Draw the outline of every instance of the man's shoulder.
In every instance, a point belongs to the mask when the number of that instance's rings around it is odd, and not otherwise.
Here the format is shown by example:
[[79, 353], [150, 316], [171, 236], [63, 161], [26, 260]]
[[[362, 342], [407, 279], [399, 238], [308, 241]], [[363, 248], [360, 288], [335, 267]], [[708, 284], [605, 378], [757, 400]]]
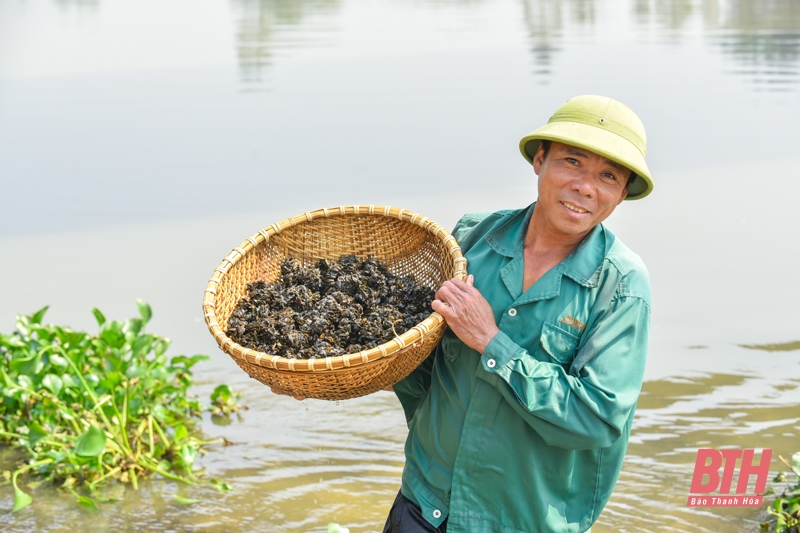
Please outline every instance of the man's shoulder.
[[494, 212], [480, 212], [468, 213], [462, 216], [455, 226], [452, 232], [453, 235], [459, 243], [466, 240], [473, 232], [478, 235], [483, 235], [492, 229], [501, 225], [507, 220], [524, 210], [522, 209], [506, 209]]
[[643, 298], [650, 304], [650, 285], [649, 274], [643, 260], [618, 238], [613, 237], [613, 241], [605, 257], [608, 268], [612, 269], [619, 281], [617, 292], [618, 297], [630, 296]]

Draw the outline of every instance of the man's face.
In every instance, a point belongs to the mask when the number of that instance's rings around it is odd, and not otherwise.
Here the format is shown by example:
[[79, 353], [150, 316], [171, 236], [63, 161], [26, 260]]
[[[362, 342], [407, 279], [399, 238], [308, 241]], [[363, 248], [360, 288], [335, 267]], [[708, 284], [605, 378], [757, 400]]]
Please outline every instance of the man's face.
[[563, 235], [584, 235], [608, 217], [627, 195], [627, 182], [632, 172], [619, 164], [587, 150], [553, 141], [546, 156], [541, 145], [533, 161], [534, 170], [538, 176], [538, 197], [536, 211], [542, 210], [540, 215], [547, 226], [547, 231]]

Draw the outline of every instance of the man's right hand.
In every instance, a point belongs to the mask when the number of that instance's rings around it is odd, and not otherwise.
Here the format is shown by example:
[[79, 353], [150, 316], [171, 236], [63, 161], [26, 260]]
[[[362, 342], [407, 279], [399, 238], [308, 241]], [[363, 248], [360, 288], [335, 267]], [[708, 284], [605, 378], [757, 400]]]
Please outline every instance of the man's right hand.
[[443, 316], [450, 328], [462, 342], [482, 354], [488, 344], [499, 331], [494, 318], [492, 307], [479, 291], [474, 286], [474, 276], [470, 274], [467, 278], [466, 282], [456, 278], [444, 282], [435, 295], [432, 305], [433, 310]]

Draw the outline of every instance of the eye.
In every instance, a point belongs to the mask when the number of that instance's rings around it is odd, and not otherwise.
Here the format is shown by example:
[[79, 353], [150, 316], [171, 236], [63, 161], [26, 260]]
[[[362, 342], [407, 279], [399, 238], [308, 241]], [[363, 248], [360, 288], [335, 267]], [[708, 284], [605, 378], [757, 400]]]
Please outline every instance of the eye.
[[571, 164], [575, 165], [578, 164], [578, 160], [574, 158], [568, 157], [564, 159]]
[[606, 172], [601, 175], [604, 177], [604, 178], [612, 181], [618, 181], [618, 179], [616, 175], [610, 172]]

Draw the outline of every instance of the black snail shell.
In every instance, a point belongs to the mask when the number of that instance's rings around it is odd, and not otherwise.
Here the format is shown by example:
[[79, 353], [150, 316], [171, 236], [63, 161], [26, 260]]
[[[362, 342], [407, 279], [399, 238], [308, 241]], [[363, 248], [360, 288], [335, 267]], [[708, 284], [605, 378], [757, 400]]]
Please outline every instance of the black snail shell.
[[238, 344], [256, 350], [289, 358], [315, 358], [343, 355], [375, 347], [403, 333], [426, 318], [431, 312], [430, 305], [435, 293], [434, 289], [416, 284], [412, 276], [396, 276], [373, 257], [360, 262], [356, 256], [344, 256], [335, 262], [322, 259], [310, 266], [303, 266], [296, 259], [285, 259], [281, 266], [281, 278], [274, 283], [256, 281], [248, 285], [247, 296], [240, 300], [230, 317], [226, 334]]

